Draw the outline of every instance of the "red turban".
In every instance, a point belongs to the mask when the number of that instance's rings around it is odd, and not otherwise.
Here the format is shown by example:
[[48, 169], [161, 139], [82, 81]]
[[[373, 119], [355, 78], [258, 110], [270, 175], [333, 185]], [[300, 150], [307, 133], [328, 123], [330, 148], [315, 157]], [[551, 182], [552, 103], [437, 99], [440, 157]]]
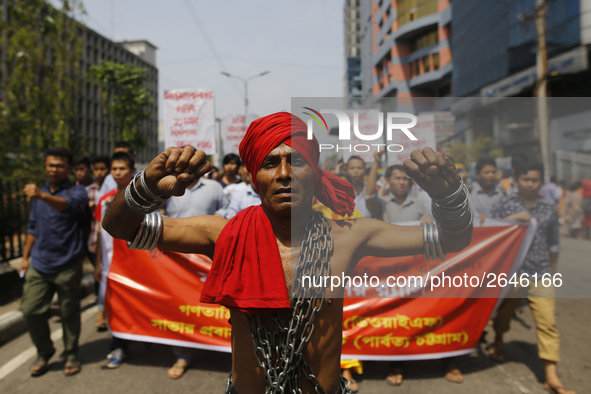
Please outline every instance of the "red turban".
[[[261, 206], [246, 208], [233, 218], [224, 228], [217, 239], [212, 266], [201, 296], [201, 302], [210, 303], [218, 303], [232, 309], [250, 313], [266, 313], [282, 308], [290, 308], [283, 267], [275, 235], [270, 221]], [[350, 184], [333, 174], [318, 169], [319, 155], [319, 146], [316, 139], [307, 140], [307, 127], [303, 121], [289, 113], [281, 112], [264, 117], [252, 122], [239, 148], [241, 157], [247, 168], [251, 172], [254, 185], [258, 188], [256, 175], [268, 153], [283, 142], [299, 152], [313, 169], [316, 183], [315, 195], [324, 204], [340, 215], [352, 214], [354, 207], [354, 189]]]
[[251, 123], [239, 148], [240, 156], [248, 170], [252, 175], [253, 183], [258, 190], [256, 175], [268, 153], [283, 142], [300, 153], [314, 171], [316, 187], [315, 194], [319, 201], [341, 216], [353, 214], [355, 194], [352, 184], [329, 172], [321, 170], [318, 166], [320, 153], [318, 142], [314, 136], [312, 141], [307, 139], [307, 126], [301, 119], [287, 112], [279, 112], [256, 120]]

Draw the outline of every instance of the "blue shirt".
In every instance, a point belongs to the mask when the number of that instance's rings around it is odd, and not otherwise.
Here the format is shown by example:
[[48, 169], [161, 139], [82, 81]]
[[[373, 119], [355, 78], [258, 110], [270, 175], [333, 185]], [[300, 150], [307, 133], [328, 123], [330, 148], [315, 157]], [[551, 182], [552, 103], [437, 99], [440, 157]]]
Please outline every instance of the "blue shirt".
[[83, 230], [80, 224], [81, 216], [85, 214], [85, 210], [88, 203], [87, 193], [85, 187], [80, 185], [76, 186], [67, 178], [52, 194], [49, 181], [43, 186], [42, 191], [53, 196], [67, 199], [67, 206], [65, 210], [60, 212], [41, 200], [33, 198], [27, 232], [36, 237], [30, 255], [30, 265], [39, 271], [46, 273], [56, 273], [69, 268], [80, 262], [84, 254], [84, 247]]

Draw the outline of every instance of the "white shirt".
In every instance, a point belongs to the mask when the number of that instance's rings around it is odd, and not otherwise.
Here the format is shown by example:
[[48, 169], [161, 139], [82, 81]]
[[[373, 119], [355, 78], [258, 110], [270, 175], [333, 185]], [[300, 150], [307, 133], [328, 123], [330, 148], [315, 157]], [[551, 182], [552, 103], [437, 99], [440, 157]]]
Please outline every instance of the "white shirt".
[[368, 209], [366, 203], [365, 194], [366, 196], [366, 185], [364, 185], [364, 186], [360, 194], [357, 194], [356, 190], [355, 192], [355, 208], [359, 210], [365, 218], [373, 218], [373, 216], [369, 210]]
[[259, 194], [255, 191], [252, 185], [249, 185], [245, 188], [243, 188], [233, 193], [231, 202], [228, 208], [224, 211], [220, 211], [216, 212], [224, 217], [224, 218], [229, 219], [233, 218], [236, 214], [242, 210], [251, 206], [260, 205], [261, 201]]

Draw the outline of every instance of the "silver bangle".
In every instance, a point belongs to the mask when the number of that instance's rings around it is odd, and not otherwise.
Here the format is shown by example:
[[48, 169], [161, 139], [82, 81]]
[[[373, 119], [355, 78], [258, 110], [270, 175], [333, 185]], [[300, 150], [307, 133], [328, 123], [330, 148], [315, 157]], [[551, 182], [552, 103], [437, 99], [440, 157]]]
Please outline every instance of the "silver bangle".
[[441, 246], [439, 236], [437, 225], [433, 223], [428, 223], [424, 222], [422, 226], [423, 228], [424, 250], [425, 257], [426, 261], [430, 261], [432, 259], [433, 261], [438, 260], [444, 261], [447, 258]]
[[[132, 180], [127, 186], [125, 190], [125, 199], [126, 203], [130, 209], [137, 213], [142, 214], [149, 214], [157, 210], [161, 206], [162, 202], [151, 202], [147, 200], [140, 195], [135, 187], [135, 183], [138, 176], [137, 173]], [[144, 205], [136, 200], [131, 192], [132, 188], [138, 197], [140, 199], [147, 205]]]
[[465, 185], [462, 177], [460, 175], [460, 185], [457, 191], [446, 197], [439, 199], [435, 199], [433, 198], [432, 200], [440, 204], [445, 204], [451, 201], [460, 194], [462, 190]]
[[455, 194], [454, 199], [463, 193], [463, 201], [455, 205], [451, 206], [449, 205], [449, 201], [445, 204], [432, 200], [432, 211], [434, 219], [441, 228], [443, 230], [447, 232], [454, 232], [452, 231], [448, 231], [447, 228], [461, 226], [465, 223], [464, 230], [470, 226], [472, 222], [472, 213], [469, 202], [469, 194], [466, 186], [462, 183], [459, 193]]
[[430, 261], [431, 259], [431, 253], [429, 235], [429, 225], [427, 222], [423, 222], [422, 226], [423, 228], [424, 249], [424, 253], [426, 261]]
[[154, 195], [151, 191], [147, 186], [145, 179], [145, 169], [141, 171], [140, 179], [141, 185], [144, 190], [145, 193], [153, 200], [157, 202], [162, 202], [171, 197], [169, 196], [163, 196], [165, 195], [158, 196]]
[[154, 212], [145, 216], [143, 221], [132, 243], [128, 242], [128, 248], [131, 249], [152, 251], [156, 247], [163, 228], [163, 222], [162, 215], [158, 212]]

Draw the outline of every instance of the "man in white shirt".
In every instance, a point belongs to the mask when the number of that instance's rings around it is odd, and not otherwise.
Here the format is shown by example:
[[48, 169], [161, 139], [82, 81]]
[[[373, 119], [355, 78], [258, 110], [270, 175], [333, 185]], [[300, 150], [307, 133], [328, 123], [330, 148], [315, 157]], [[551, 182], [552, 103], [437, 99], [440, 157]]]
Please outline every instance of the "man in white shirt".
[[347, 162], [346, 168], [346, 172], [351, 183], [355, 190], [355, 208], [359, 210], [363, 215], [365, 217], [372, 218], [374, 217], [366, 205], [366, 194], [374, 194], [374, 190], [366, 191], [366, 186], [364, 181], [365, 171], [365, 164], [364, 160], [357, 156], [351, 156]]
[[221, 216], [227, 219], [231, 219], [238, 213], [244, 209], [253, 206], [261, 204], [261, 200], [257, 190], [253, 187], [251, 174], [246, 170], [244, 173], [244, 182], [240, 184], [247, 185], [237, 190], [232, 194], [232, 198], [228, 207], [217, 211], [215, 215]]

